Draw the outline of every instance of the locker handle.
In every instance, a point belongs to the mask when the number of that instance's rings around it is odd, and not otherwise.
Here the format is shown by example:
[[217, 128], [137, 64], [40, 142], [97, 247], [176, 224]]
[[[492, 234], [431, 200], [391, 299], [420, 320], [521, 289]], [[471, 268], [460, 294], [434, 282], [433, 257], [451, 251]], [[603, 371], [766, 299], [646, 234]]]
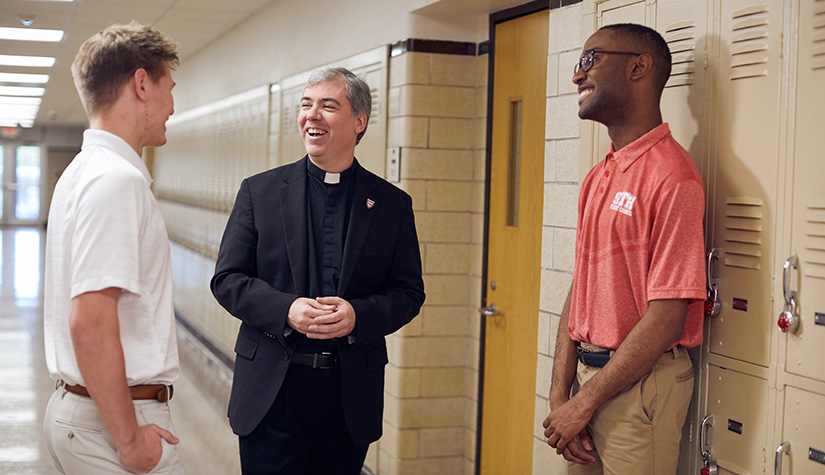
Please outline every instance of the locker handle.
[[786, 260], [783, 266], [783, 291], [786, 308], [792, 306], [794, 301], [797, 297], [796, 291], [790, 289], [790, 268], [793, 267], [794, 269], [798, 268], [798, 255], [793, 255]]
[[711, 448], [709, 444], [707, 444], [707, 428], [712, 427], [713, 415], [707, 415], [702, 420], [700, 426], [700, 435], [699, 433], [701, 454], [703, 461], [703, 467], [701, 470], [701, 475], [718, 475], [718, 467], [714, 458], [711, 452]]
[[724, 249], [718, 248], [712, 248], [708, 253], [706, 270], [707, 274], [707, 299], [705, 303], [705, 316], [711, 318], [718, 316], [720, 314], [722, 306], [718, 294], [719, 278], [713, 276], [713, 261], [719, 259]]
[[707, 438], [707, 427], [712, 427], [713, 415], [706, 415], [702, 420], [700, 426], [700, 449], [702, 452], [703, 457], [710, 452], [710, 447], [707, 443], [706, 436]]
[[786, 260], [783, 266], [783, 284], [784, 310], [780, 315], [777, 323], [782, 332], [796, 333], [799, 327], [800, 319], [797, 315], [796, 311], [798, 296], [796, 291], [790, 289], [790, 267], [798, 268], [798, 259], [797, 255], [793, 255]]
[[778, 446], [775, 452], [774, 467], [774, 475], [780, 475], [781, 463], [783, 454], [789, 454], [790, 446], [790, 441], [785, 441]]

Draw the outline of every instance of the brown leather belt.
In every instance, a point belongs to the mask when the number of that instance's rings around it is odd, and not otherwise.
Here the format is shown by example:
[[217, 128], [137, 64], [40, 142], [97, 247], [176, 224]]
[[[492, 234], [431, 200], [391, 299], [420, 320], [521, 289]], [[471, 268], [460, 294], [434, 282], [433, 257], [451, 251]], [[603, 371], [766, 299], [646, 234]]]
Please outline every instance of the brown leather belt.
[[[156, 400], [159, 402], [167, 402], [174, 394], [173, 386], [167, 386], [159, 384], [151, 385], [139, 385], [128, 387], [133, 400]], [[80, 385], [74, 385], [64, 384], [63, 386], [68, 392], [85, 397], [91, 397], [87, 389]]]

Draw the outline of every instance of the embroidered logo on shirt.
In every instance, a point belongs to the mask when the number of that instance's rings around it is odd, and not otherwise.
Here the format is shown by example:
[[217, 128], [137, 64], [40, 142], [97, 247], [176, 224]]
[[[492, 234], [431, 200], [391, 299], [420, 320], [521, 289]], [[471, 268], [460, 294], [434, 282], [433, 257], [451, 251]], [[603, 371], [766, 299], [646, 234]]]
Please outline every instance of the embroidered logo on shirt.
[[616, 194], [612, 203], [610, 206], [610, 209], [624, 214], [632, 217], [632, 209], [636, 199], [636, 197], [629, 193], [623, 191]]

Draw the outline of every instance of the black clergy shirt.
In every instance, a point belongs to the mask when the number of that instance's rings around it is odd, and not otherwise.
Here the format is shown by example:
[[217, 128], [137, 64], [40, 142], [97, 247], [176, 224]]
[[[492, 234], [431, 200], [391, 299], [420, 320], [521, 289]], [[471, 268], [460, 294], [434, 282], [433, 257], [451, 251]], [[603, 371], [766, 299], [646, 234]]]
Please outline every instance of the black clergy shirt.
[[[309, 246], [308, 268], [309, 298], [336, 296], [339, 282], [344, 245], [349, 219], [353, 180], [355, 169], [354, 164], [339, 174], [328, 173], [313, 164], [311, 160], [307, 160], [307, 191], [308, 235], [312, 241]], [[335, 343], [331, 340], [310, 339], [300, 333], [296, 352], [309, 353], [335, 350]]]

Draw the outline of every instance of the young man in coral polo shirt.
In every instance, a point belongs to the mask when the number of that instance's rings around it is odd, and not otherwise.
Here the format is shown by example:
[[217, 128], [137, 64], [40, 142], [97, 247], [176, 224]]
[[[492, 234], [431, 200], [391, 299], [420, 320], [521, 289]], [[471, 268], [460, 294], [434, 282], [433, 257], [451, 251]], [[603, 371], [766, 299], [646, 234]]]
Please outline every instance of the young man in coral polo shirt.
[[[582, 184], [579, 202], [575, 264], [572, 288], [562, 314], [556, 345], [552, 382], [549, 397], [551, 412], [543, 423], [548, 444], [570, 462], [570, 473], [655, 474], [676, 473], [680, 439], [693, 388], [693, 367], [685, 349], [702, 343], [702, 303], [705, 296], [703, 227], [704, 187], [692, 158], [673, 138], [660, 113], [660, 96], [670, 73], [671, 59], [667, 45], [657, 32], [641, 25], [624, 24], [605, 26], [588, 39], [572, 79], [579, 91], [579, 117], [606, 124], [612, 143], [608, 156], [591, 170]], [[571, 396], [574, 377], [580, 389]]]

